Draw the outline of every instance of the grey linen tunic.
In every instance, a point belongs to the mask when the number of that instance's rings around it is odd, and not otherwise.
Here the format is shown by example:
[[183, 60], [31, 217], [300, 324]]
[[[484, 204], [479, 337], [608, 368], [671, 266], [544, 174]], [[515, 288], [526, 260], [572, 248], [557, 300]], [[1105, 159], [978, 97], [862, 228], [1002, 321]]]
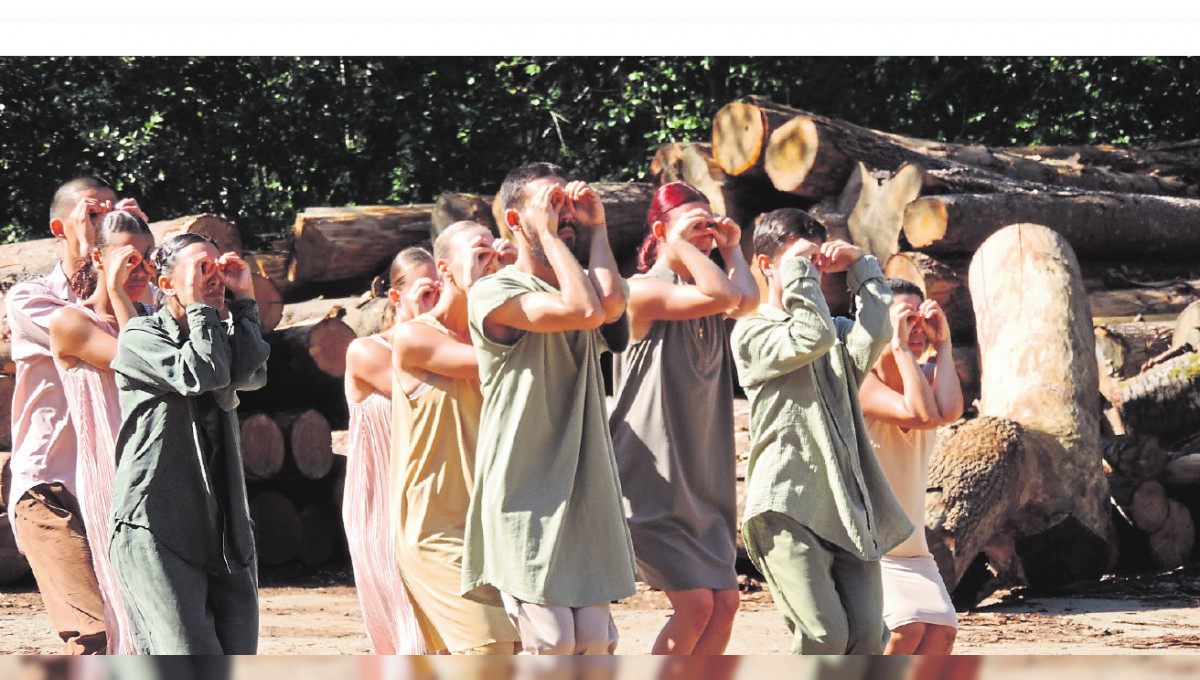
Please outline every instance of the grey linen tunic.
[[[621, 504], [621, 490], [608, 427], [600, 354], [610, 346], [604, 334], [627, 336], [628, 317], [606, 329], [548, 333], [524, 332], [511, 345], [492, 341], [482, 330], [482, 319], [510, 298], [530, 292], [558, 292], [551, 284], [510, 266], [475, 283], [468, 298], [470, 332], [478, 354], [483, 402], [476, 454], [475, 481], [467, 519], [463, 573], [464, 597], [494, 604], [495, 592], [487, 584], [524, 602], [556, 606], [583, 607], [629, 597], [635, 593], [633, 551]], [[612, 350], [624, 349], [624, 342], [612, 340]]]
[[[653, 322], [646, 336], [615, 358], [616, 402], [610, 422], [630, 529], [640, 575], [647, 584], [660, 590], [737, 589], [736, 560], [736, 460], [732, 406], [732, 362], [723, 313], [695, 319]], [[643, 276], [677, 284], [683, 282], [668, 266], [659, 263]]]
[[857, 394], [862, 381], [892, 338], [889, 311], [891, 296], [876, 258], [866, 255], [848, 269], [848, 284], [856, 299], [857, 319], [832, 318], [820, 288], [819, 274], [808, 258], [791, 258], [779, 267], [784, 289], [782, 310], [764, 304], [755, 315], [738, 320], [732, 335], [734, 360], [751, 405], [751, 441], [744, 525], [760, 513], [777, 512], [791, 517], [823, 539], [863, 560], [875, 561], [902, 542], [914, 530], [874, 455]]

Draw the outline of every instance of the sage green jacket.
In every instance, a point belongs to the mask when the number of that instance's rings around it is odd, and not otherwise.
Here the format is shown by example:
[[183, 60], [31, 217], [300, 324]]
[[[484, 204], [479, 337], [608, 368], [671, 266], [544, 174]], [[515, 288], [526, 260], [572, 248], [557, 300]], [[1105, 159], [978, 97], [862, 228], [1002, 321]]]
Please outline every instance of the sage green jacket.
[[823, 539], [863, 559], [876, 560], [907, 538], [913, 529], [876, 460], [859, 403], [859, 386], [890, 340], [892, 332], [889, 318], [890, 294], [876, 258], [867, 255], [850, 267], [847, 280], [856, 300], [857, 319], [832, 318], [820, 287], [819, 273], [808, 258], [792, 258], [781, 263], [784, 310], [763, 304], [756, 315], [738, 321], [731, 338], [739, 379], [751, 402], [751, 448], [746, 484], [747, 499], [743, 522], [771, 510], [790, 516]]

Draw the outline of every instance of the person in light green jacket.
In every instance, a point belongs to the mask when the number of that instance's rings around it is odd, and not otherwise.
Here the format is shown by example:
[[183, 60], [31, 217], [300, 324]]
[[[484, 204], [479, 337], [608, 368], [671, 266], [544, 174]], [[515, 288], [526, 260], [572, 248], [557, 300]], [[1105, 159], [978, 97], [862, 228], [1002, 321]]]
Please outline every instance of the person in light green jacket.
[[[755, 315], [739, 320], [731, 338], [739, 380], [751, 402], [750, 447], [743, 534], [750, 557], [764, 575], [794, 637], [793, 654], [882, 654], [886, 633], [882, 615], [881, 556], [908, 537], [913, 529], [874, 456], [859, 403], [859, 386], [892, 337], [888, 310], [892, 298], [876, 259], [846, 241], [826, 241], [825, 228], [801, 210], [780, 209], [761, 216], [754, 231], [755, 261], [768, 284], [768, 298]], [[820, 287], [820, 274], [846, 271], [857, 309], [857, 320], [831, 317]]]

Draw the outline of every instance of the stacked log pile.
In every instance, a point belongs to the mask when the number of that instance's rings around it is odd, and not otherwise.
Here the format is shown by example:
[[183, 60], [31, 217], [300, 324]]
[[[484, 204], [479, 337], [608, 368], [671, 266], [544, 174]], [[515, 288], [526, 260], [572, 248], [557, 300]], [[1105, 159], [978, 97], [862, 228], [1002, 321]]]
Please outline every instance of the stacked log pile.
[[[825, 225], [831, 238], [850, 240], [880, 259], [887, 275], [910, 279], [946, 309], [955, 343], [955, 360], [971, 417], [988, 413], [982, 393], [1011, 371], [1018, 380], [1074, 386], [1066, 402], [1082, 415], [1064, 421], [1089, 432], [1085, 438], [1046, 431], [1044, 421], [1018, 418], [999, 406], [981, 423], [971, 423], [975, 454], [945, 461], [942, 473], [960, 489], [987, 483], [989, 476], [1036, 479], [1030, 451], [1051, 458], [1053, 469], [1086, 469], [1087, 511], [1046, 515], [1058, 521], [1035, 526], [1036, 509], [1013, 507], [1006, 527], [988, 529], [986, 517], [976, 517], [974, 531], [998, 533], [962, 555], [947, 582], [955, 585], [971, 570], [957, 600], [969, 603], [988, 587], [1034, 584], [1047, 587], [1086, 575], [1086, 564], [1055, 561], [1068, 543], [1103, 569], [1116, 550], [1125, 566], [1133, 555], [1152, 555], [1140, 562], [1161, 569], [1195, 558], [1190, 517], [1200, 500], [1196, 469], [1200, 447], [1200, 304], [1189, 315], [1180, 313], [1200, 299], [1200, 166], [1190, 154], [1166, 148], [1156, 151], [1108, 146], [999, 148], [923, 140], [869, 129], [750, 96], [723, 106], [714, 116], [711, 143], [670, 143], [658, 148], [649, 168], [657, 182], [685, 180], [703, 191], [716, 213], [730, 215], [743, 227], [743, 248], [749, 253], [755, 217], [781, 207], [800, 207]], [[1028, 342], [1011, 350], [1027, 363], [1009, 366], [979, 361], [988, 339], [977, 322], [980, 306], [1001, 308], [1001, 294], [992, 304], [977, 300], [969, 269], [982, 244], [1004, 227], [1023, 223], [1046, 225], [1062, 238], [1046, 252], [1070, 252], [1075, 273], [1041, 288], [1032, 282], [1063, 263], [1050, 257], [1025, 278], [994, 272], [1030, 310], [1010, 331]], [[1138, 515], [1162, 496], [1167, 518], [1151, 553], [1146, 547], [1150, 532], [1139, 526], [1140, 538], [1130, 543], [1128, 505], [1134, 498], [1125, 478], [1115, 479], [1103, 459], [1117, 435], [1127, 433], [1159, 438], [1169, 460], [1161, 470], [1139, 480]], [[1071, 344], [1064, 350], [1055, 336], [1020, 329], [1045, 325], [1034, 310], [1044, 307], [1070, 311]], [[821, 283], [833, 313], [850, 314], [843, 275], [828, 277]], [[930, 518], [945, 510], [943, 497], [930, 494]], [[992, 451], [1020, 451], [1009, 456], [981, 453], [985, 441]], [[949, 428], [940, 437], [942, 449], [957, 428]], [[1090, 370], [1079, 363], [1081, 352], [1092, 362]], [[1047, 499], [1055, 491], [1039, 481]], [[1108, 521], [1114, 507], [1116, 529]]]

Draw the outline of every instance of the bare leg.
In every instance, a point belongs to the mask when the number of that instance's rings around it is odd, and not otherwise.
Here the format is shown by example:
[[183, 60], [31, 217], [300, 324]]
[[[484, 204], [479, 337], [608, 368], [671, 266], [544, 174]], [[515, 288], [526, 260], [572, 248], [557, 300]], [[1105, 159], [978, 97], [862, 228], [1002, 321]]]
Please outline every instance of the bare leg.
[[692, 654], [703, 655], [719, 655], [724, 654], [732, 633], [733, 622], [740, 606], [740, 592], [736, 589], [710, 591], [713, 595], [713, 608], [708, 624], [692, 650]]
[[674, 608], [674, 612], [660, 633], [652, 649], [652, 654], [691, 654], [707, 627], [712, 616], [714, 608], [713, 591], [706, 589], [694, 589], [683, 591], [665, 591]]
[[919, 655], [948, 655], [952, 653], [957, 631], [953, 627], [938, 625], [927, 625], [925, 632], [915, 652]]
[[892, 630], [884, 653], [891, 655], [907, 655], [916, 653], [927, 628], [926, 624], [917, 622], [900, 626]]

